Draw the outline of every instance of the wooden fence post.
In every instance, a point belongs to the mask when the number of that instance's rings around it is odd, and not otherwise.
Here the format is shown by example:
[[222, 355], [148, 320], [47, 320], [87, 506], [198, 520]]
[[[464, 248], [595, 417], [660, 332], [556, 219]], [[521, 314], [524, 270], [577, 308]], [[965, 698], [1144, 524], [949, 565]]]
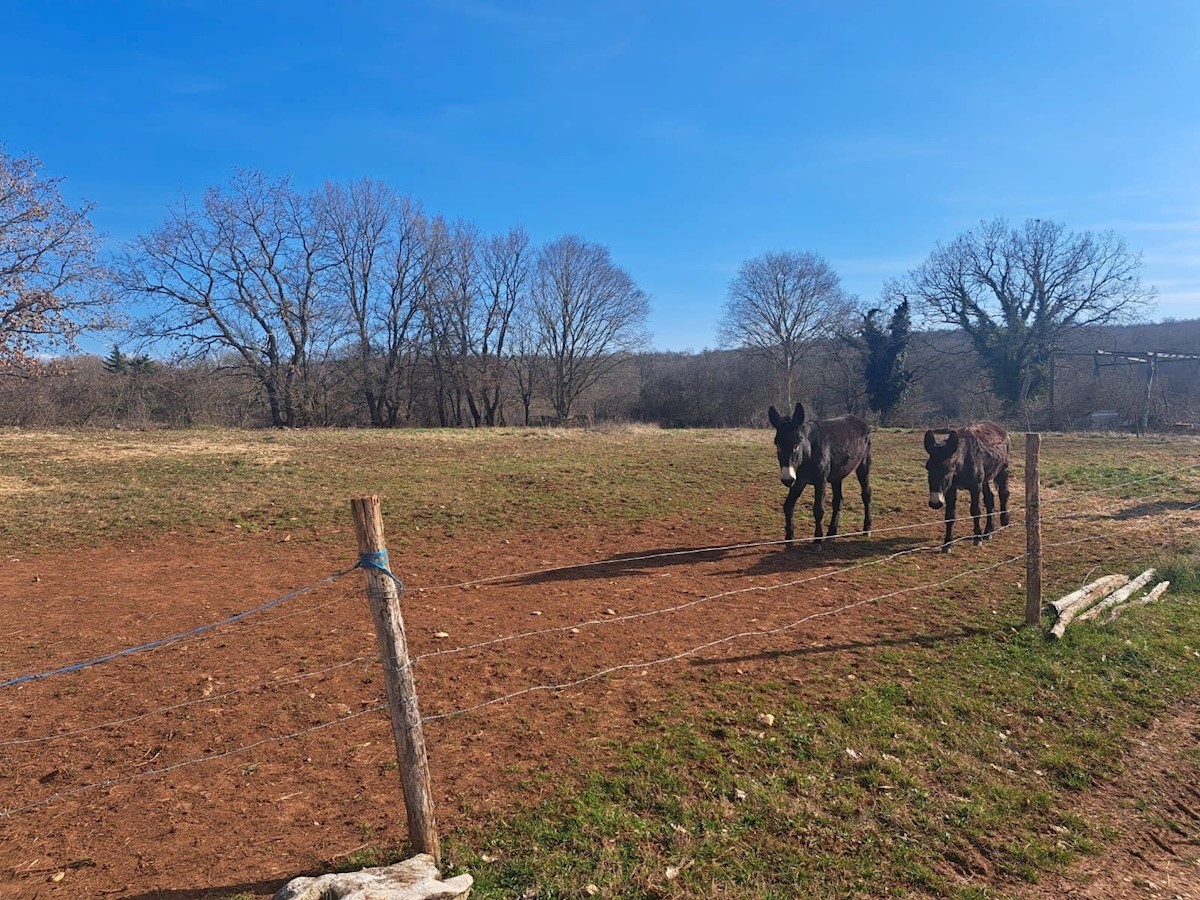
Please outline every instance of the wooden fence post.
[[[410, 843], [416, 852], [430, 854], [440, 866], [440, 845], [436, 827], [429, 769], [413, 675], [401, 612], [399, 586], [389, 573], [366, 563], [363, 570], [382, 663], [406, 809]], [[387, 554], [379, 498], [372, 496], [350, 500], [360, 556], [364, 561], [373, 560], [388, 571]]]
[[1025, 473], [1025, 510], [1027, 553], [1026, 600], [1025, 625], [1037, 625], [1040, 621], [1042, 601], [1042, 575], [1039, 460], [1041, 437], [1040, 433], [1026, 433]]

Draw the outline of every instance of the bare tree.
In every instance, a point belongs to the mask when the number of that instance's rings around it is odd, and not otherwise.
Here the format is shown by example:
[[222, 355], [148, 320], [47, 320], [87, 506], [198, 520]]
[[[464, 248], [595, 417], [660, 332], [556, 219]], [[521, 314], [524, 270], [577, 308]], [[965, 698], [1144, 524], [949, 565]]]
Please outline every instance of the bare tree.
[[649, 314], [649, 299], [626, 271], [614, 264], [607, 248], [570, 234], [545, 245], [539, 254], [531, 287], [531, 308], [538, 327], [539, 343], [545, 355], [552, 404], [559, 421], [568, 420], [575, 400], [620, 362], [621, 355], [643, 347], [647, 339], [645, 324]]
[[478, 231], [473, 225], [460, 221], [451, 225], [439, 216], [432, 221], [428, 234], [430, 261], [421, 295], [422, 311], [434, 384], [438, 423], [443, 426], [467, 424], [466, 404], [470, 410], [471, 424], [479, 424], [478, 404], [471, 392], [466, 366], [469, 356], [478, 285], [476, 248], [480, 239]]
[[332, 264], [328, 250], [328, 233], [311, 198], [295, 193], [286, 180], [274, 181], [257, 172], [238, 172], [226, 188], [208, 190], [200, 207], [184, 202], [171, 210], [165, 224], [127, 246], [118, 276], [125, 295], [145, 299], [152, 309], [138, 329], [150, 341], [166, 341], [183, 348], [184, 356], [202, 356], [231, 351], [264, 391], [274, 426], [310, 425], [316, 415], [321, 352], [335, 344], [335, 317], [327, 289]]
[[372, 426], [396, 426], [408, 406], [408, 377], [419, 347], [421, 301], [422, 271], [430, 263], [426, 238], [428, 222], [418, 203], [409, 198], [399, 196], [387, 185], [365, 179], [350, 185], [326, 184], [320, 203], [330, 238], [332, 284], [346, 305], [354, 346], [357, 389]]
[[509, 367], [515, 380], [523, 412], [523, 424], [529, 426], [531, 421], [531, 409], [537, 385], [544, 379], [542, 347], [536, 317], [530, 300], [527, 295], [515, 308], [511, 322], [511, 336], [506, 353]]
[[792, 405], [797, 365], [813, 342], [834, 332], [852, 312], [854, 302], [842, 289], [838, 275], [822, 257], [810, 252], [783, 251], [766, 253], [743, 263], [730, 285], [722, 317], [717, 326], [721, 346], [744, 348], [761, 354], [772, 360], [784, 372], [788, 406]]
[[445, 414], [438, 412], [442, 424], [496, 425], [501, 408], [506, 362], [505, 352], [513, 315], [527, 288], [530, 266], [528, 237], [521, 228], [485, 239], [474, 226], [460, 222], [442, 229], [437, 245], [441, 250], [437, 289], [428, 296], [426, 318], [429, 326], [431, 357], [440, 396], [445, 395]]
[[947, 245], [937, 245], [927, 260], [907, 276], [900, 289], [921, 301], [926, 315], [931, 321], [962, 328], [987, 368], [995, 391], [1011, 414], [1046, 387], [1051, 352], [1072, 329], [1132, 319], [1142, 311], [1154, 293], [1141, 285], [1141, 261], [1115, 233], [1069, 233], [1063, 225], [1049, 220], [1030, 219], [1020, 228], [1011, 227], [1004, 219], [995, 219], [961, 235]]
[[111, 297], [104, 287], [105, 273], [97, 256], [97, 242], [89, 217], [94, 208], [89, 202], [73, 209], [64, 202], [59, 191], [60, 180], [39, 177], [40, 162], [32, 157], [12, 157], [0, 146], [0, 370], [18, 372], [36, 366], [36, 353], [52, 348], [75, 349], [75, 340], [82, 331], [110, 326]]
[[472, 336], [473, 379], [478, 386], [483, 423], [490, 426], [500, 424], [503, 419], [503, 390], [514, 318], [528, 291], [531, 263], [529, 239], [524, 229], [516, 227], [501, 235], [494, 235], [479, 245], [479, 313], [476, 318], [477, 329]]

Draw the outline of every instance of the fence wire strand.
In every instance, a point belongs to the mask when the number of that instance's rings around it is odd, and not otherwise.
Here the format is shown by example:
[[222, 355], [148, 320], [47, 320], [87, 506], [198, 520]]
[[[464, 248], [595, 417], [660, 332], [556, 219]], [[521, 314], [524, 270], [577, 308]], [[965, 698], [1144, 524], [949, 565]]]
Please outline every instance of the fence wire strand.
[[[433, 722], [458, 717], [535, 692], [562, 691], [626, 670], [643, 669], [679, 661], [708, 649], [744, 639], [766, 637], [790, 631], [809, 621], [842, 613], [855, 608], [921, 590], [934, 590], [964, 578], [989, 572], [1024, 559], [1027, 553], [1021, 553], [990, 565], [957, 573], [947, 578], [868, 597], [829, 609], [816, 611], [783, 626], [737, 632], [658, 659], [618, 664], [569, 681], [534, 685], [463, 708], [423, 716], [421, 722]], [[107, 788], [168, 773], [189, 766], [231, 757], [271, 743], [296, 739], [347, 721], [386, 710], [386, 702], [335, 719], [289, 733], [262, 738], [242, 746], [127, 775], [109, 778], [56, 793], [30, 804], [0, 809], [0, 820], [52, 804], [85, 791]], [[703, 602], [742, 593], [774, 591], [841, 574], [909, 554], [943, 549], [941, 544], [909, 548], [884, 557], [785, 582], [721, 592], [672, 607], [516, 634], [447, 650], [434, 651], [413, 658], [410, 663], [524, 638], [595, 625], [628, 621], [682, 610]], [[357, 564], [315, 583], [227, 619], [81, 663], [0, 682], [0, 687], [41, 679], [64, 672], [75, 671], [124, 656], [160, 647], [243, 619], [347, 576], [361, 565]], [[109, 722], [35, 738], [1, 741], [0, 746], [38, 743], [123, 725], [176, 709], [298, 681], [376, 658], [364, 656], [314, 671], [167, 706]], [[815, 538], [786, 541], [766, 541], [678, 551], [612, 560], [604, 560], [516, 573], [424, 589], [432, 591], [572, 570], [710, 552], [812, 542]], [[1069, 499], [1098, 494], [1200, 468], [1198, 463], [1155, 475], [1072, 495]], [[1042, 545], [1044, 550], [1073, 546], [1111, 538], [1107, 533]], [[878, 533], [907, 530], [944, 524], [944, 520], [874, 530]], [[973, 533], [955, 538], [951, 543], [974, 539]], [[1042, 518], [1046, 521], [1067, 518], [1070, 514]], [[955, 523], [972, 520], [970, 515], [956, 517]], [[1200, 508], [1199, 502], [1180, 511], [1189, 512]], [[1023, 507], [1009, 510], [1010, 515], [1023, 513]], [[838, 537], [861, 535], [865, 532], [848, 532]], [[993, 534], [1015, 526], [1011, 524], [997, 528]]]
[[306, 672], [258, 683], [253, 685], [159, 707], [126, 717], [66, 731], [53, 733], [37, 737], [0, 740], [0, 747], [35, 744], [78, 736], [140, 721], [150, 717], [197, 705], [217, 702], [233, 696], [260, 691], [317, 677], [357, 664], [378, 661], [378, 656], [362, 656], [310, 672]]
[[[828, 539], [811, 537], [750, 542], [695, 548], [561, 565], [416, 588], [418, 592], [428, 593], [590, 568], [620, 565], [666, 558], [793, 544], [806, 544]], [[1200, 469], [1200, 464], [1190, 464], [1152, 475], [1065, 496], [1041, 499], [1043, 506], [1098, 494], [1168, 477], [1184, 472]], [[945, 524], [944, 518], [905, 525], [838, 533], [837, 538], [864, 536], [912, 530]], [[953, 520], [956, 524], [972, 519], [968, 513]], [[1009, 507], [1009, 514], [1021, 511], [1024, 507]], [[1043, 521], [1051, 520], [1044, 516]]]
[[180, 633], [116, 651], [102, 656], [41, 672], [25, 674], [0, 682], [0, 688], [11, 687], [60, 675], [79, 671], [124, 657], [154, 650], [215, 629], [239, 622], [249, 617], [316, 590], [321, 587], [336, 582], [358, 568], [357, 564], [351, 567], [330, 575], [317, 582], [295, 590], [272, 600], [219, 621], [207, 623]]
[[[418, 654], [410, 659], [410, 665], [442, 656], [452, 655], [519, 640], [593, 627], [617, 624], [681, 611], [706, 602], [745, 593], [765, 592], [831, 578], [859, 569], [884, 563], [912, 553], [941, 551], [943, 544], [909, 548], [886, 556], [773, 585], [762, 585], [736, 589], [702, 597], [678, 605], [623, 615], [589, 619], [563, 625], [515, 633], [470, 644]], [[262, 690], [315, 677], [362, 662], [377, 660], [377, 656], [363, 656], [312, 672], [299, 674], [213, 695], [164, 706], [127, 717], [67, 731], [37, 737], [0, 741], [0, 747], [47, 742], [133, 723], [152, 716], [199, 704], [219, 701], [235, 695]], [[951, 545], [975, 538], [972, 533], [952, 539]], [[1044, 522], [1067, 518], [1075, 514], [1042, 517]], [[1010, 521], [1009, 525], [995, 528], [993, 535], [1018, 525]], [[1010, 515], [1015, 516], [1024, 513], [1024, 506], [1009, 509]], [[1200, 508], [1199, 503], [1177, 511], [1190, 512]], [[774, 541], [742, 546], [763, 546], [784, 543]], [[1080, 584], [1084, 584], [1099, 566], [1094, 566]], [[890, 530], [901, 530], [919, 526], [901, 526]], [[953, 521], [972, 521], [970, 515]]]
[[[923, 552], [942, 551], [943, 544], [913, 547], [884, 556], [820, 573], [772, 585], [758, 585], [734, 589], [694, 599], [678, 605], [622, 615], [589, 619], [565, 625], [544, 628], [508, 635], [458, 647], [428, 652], [415, 657], [412, 662], [479, 649], [520, 639], [570, 631], [587, 627], [621, 623], [659, 615], [674, 613], [714, 600], [747, 593], [770, 591], [834, 577], [845, 573], [895, 560], [900, 557]], [[974, 535], [965, 535], [952, 539], [951, 544], [974, 539]], [[996, 534], [1013, 526], [1010, 522], [1009, 526], [1000, 526], [991, 533]]]

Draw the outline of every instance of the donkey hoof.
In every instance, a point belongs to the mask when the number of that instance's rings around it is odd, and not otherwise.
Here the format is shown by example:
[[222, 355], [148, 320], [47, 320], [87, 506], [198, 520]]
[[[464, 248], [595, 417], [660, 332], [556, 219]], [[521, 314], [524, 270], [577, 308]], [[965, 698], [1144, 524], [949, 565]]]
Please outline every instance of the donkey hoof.
[[941, 547], [941, 552], [944, 554], [948, 554], [952, 551], [952, 547], [950, 544], [946, 544]]
[[982, 544], [984, 539], [982, 536], [975, 536], [973, 539], [973, 545], [978, 546]]

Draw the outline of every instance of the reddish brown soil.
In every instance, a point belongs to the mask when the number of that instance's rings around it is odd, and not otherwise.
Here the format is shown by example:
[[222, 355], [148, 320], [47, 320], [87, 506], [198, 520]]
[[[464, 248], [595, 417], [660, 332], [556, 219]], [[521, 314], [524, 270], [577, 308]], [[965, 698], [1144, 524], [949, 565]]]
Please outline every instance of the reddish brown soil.
[[[0, 897], [220, 898], [240, 892], [267, 896], [291, 876], [325, 870], [360, 847], [403, 843], [404, 818], [381, 682], [360, 573], [355, 573], [236, 625], [80, 672], [0, 690], [0, 808], [17, 810], [0, 821]], [[879, 565], [778, 590], [715, 594], [781, 584], [914, 546], [919, 538], [848, 539], [820, 554], [769, 547], [633, 560], [621, 558], [711, 544], [711, 532], [633, 525], [624, 531], [584, 529], [471, 542], [415, 544], [393, 551], [393, 565], [409, 586], [403, 602], [412, 651], [423, 655], [519, 632], [564, 626], [564, 630], [421, 660], [415, 670], [425, 716], [463, 709], [527, 687], [572, 682], [615, 665], [660, 660], [728, 635], [773, 628], [902, 586]], [[876, 653], [896, 644], [954, 641], [986, 625], [995, 612], [986, 596], [962, 593], [929, 624], [929, 597], [918, 592], [816, 618], [775, 635], [742, 637], [661, 665], [637, 665], [560, 690], [541, 690], [425, 726], [442, 832], [464, 824], [482, 811], [516, 809], [555, 789], [554, 773], [598, 762], [613, 735], [632, 733], [668, 694], [703, 697], [707, 681], [769, 678], [794, 679], [808, 692], [838, 692], [851, 676], [869, 678]], [[353, 555], [334, 556], [325, 542], [280, 542], [241, 534], [229, 537], [168, 536], [150, 545], [92, 550], [61, 556], [0, 560], [0, 679], [71, 663], [224, 618], [342, 569]], [[1015, 528], [982, 550], [922, 555], [917, 585], [1021, 552]], [[467, 586], [442, 587], [469, 579], [591, 560], [607, 564]], [[47, 741], [12, 743], [142, 715], [134, 721]], [[711, 598], [679, 612], [624, 621], [612, 619], [701, 599]], [[986, 577], [1014, 583], [1024, 574], [1010, 565]], [[328, 724], [297, 738], [275, 739]]]

